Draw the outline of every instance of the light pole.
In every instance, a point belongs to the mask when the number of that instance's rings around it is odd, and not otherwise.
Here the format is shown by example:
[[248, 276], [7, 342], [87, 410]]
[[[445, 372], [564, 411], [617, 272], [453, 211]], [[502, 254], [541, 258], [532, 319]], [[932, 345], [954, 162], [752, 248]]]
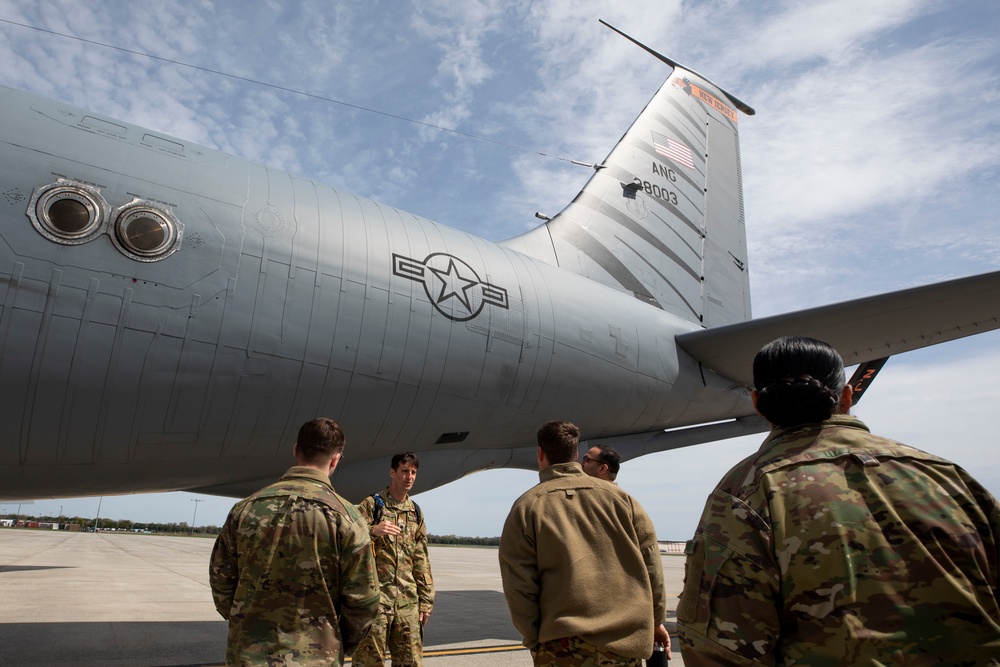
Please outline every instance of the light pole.
[[195, 503], [193, 519], [192, 518], [191, 532], [192, 536], [194, 534], [194, 530], [196, 519], [198, 503], [205, 501], [202, 499], [189, 499]]
[[103, 496], [101, 496], [99, 500], [99, 504], [97, 510], [94, 526], [94, 533], [99, 532], [99, 519], [101, 507], [103, 500]]

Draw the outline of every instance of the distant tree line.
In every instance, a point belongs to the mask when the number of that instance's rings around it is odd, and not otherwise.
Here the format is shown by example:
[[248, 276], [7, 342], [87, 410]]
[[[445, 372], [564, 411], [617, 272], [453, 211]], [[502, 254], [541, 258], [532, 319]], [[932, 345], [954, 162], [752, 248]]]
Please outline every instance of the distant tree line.
[[[112, 530], [126, 532], [147, 532], [159, 534], [210, 535], [219, 535], [222, 527], [211, 525], [196, 526], [193, 531], [187, 522], [171, 523], [137, 522], [126, 519], [112, 519], [101, 517], [97, 526], [99, 530]], [[24, 514], [0, 514], [0, 518], [27, 522], [58, 523], [64, 529], [69, 525], [79, 526], [76, 530], [86, 531], [94, 529], [94, 519], [82, 517], [31, 516]], [[452, 535], [427, 535], [430, 544], [499, 547], [500, 537], [468, 537]]]
[[452, 535], [428, 535], [428, 542], [431, 544], [454, 545], [481, 546], [499, 546], [500, 541], [500, 537], [467, 537]]
[[[196, 526], [193, 531], [187, 522], [171, 523], [137, 522], [126, 519], [112, 519], [103, 517], [98, 520], [97, 529], [102, 530], [112, 530], [126, 532], [147, 532], [161, 534], [178, 534], [217, 535], [221, 531], [220, 527], [212, 525]], [[90, 530], [94, 528], [95, 521], [91, 518], [79, 517], [31, 516], [24, 514], [0, 514], [0, 518], [27, 522], [50, 523], [58, 523], [61, 527], [72, 526], [79, 526], [78, 530]]]

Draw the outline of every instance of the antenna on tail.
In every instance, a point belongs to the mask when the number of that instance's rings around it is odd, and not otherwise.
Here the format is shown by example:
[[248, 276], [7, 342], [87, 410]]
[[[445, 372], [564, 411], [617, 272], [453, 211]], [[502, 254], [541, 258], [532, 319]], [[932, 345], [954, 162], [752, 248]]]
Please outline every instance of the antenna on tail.
[[613, 26], [599, 18], [600, 23], [632, 42], [672, 68], [680, 68], [692, 73], [719, 89], [734, 105], [739, 110], [748, 115], [755, 115], [755, 110], [751, 107], [700, 73], [677, 62], [659, 53], [653, 49], [645, 45]]

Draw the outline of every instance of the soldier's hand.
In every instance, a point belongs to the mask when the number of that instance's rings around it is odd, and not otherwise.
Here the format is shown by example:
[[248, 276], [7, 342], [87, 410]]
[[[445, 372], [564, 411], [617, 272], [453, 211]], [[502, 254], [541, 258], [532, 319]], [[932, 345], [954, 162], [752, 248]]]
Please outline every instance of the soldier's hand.
[[669, 633], [662, 623], [654, 628], [654, 641], [661, 644], [665, 647], [666, 657], [668, 660], [672, 659], [671, 645]]
[[419, 621], [421, 626], [425, 625], [431, 616], [431, 612], [419, 612]]
[[379, 537], [389, 535], [397, 535], [401, 533], [401, 529], [398, 525], [387, 520], [384, 520], [372, 527], [371, 532], [372, 536]]

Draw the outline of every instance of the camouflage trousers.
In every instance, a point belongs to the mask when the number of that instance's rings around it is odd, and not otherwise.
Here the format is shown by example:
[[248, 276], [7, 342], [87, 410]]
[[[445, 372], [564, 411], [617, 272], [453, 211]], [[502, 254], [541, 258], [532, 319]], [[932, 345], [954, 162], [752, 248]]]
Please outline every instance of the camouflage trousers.
[[541, 643], [534, 657], [534, 667], [642, 667], [642, 659], [624, 657], [603, 650], [576, 637], [568, 637]]
[[353, 656], [353, 667], [383, 667], [386, 659], [391, 656], [393, 667], [422, 667], [422, 636], [418, 608], [415, 606], [410, 609], [398, 611], [394, 614], [387, 614], [384, 610], [380, 610], [367, 637], [363, 641]]

